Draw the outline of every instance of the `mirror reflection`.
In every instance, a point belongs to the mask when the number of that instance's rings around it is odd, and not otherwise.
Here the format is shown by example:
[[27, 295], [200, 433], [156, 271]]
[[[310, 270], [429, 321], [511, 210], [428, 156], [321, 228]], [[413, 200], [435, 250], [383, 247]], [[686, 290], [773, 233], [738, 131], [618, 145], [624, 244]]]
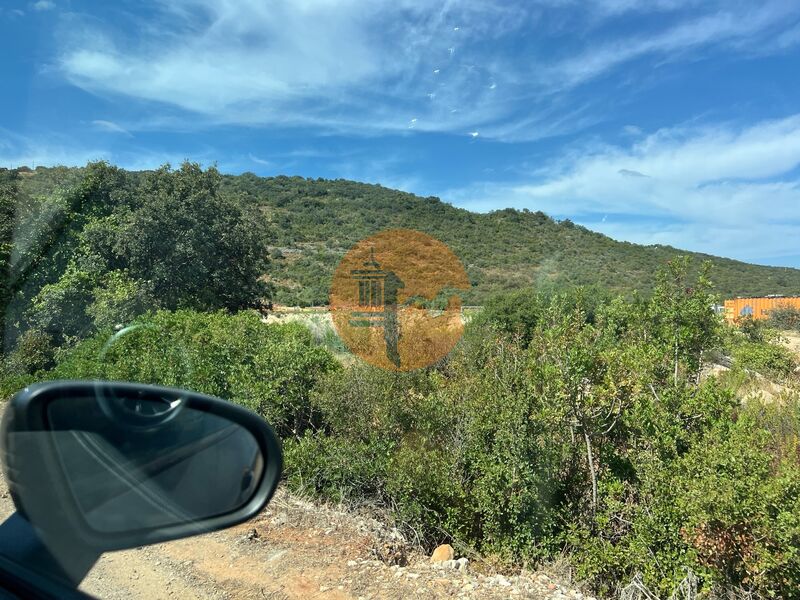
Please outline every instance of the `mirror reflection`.
[[254, 495], [264, 470], [264, 458], [253, 435], [242, 427], [218, 416], [185, 406], [181, 398], [111, 396], [99, 392], [96, 397], [58, 399], [50, 403], [47, 410], [53, 443], [75, 500], [90, 527], [100, 533], [118, 533], [187, 523], [229, 513], [245, 505]]

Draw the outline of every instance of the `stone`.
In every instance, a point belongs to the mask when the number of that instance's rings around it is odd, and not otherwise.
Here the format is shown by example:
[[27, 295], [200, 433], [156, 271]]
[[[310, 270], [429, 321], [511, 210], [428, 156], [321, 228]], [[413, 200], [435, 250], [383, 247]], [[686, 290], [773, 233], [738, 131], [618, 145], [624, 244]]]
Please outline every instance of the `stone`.
[[452, 560], [454, 559], [454, 551], [452, 547], [448, 544], [444, 544], [437, 547], [432, 554], [430, 560], [432, 562], [440, 562]]

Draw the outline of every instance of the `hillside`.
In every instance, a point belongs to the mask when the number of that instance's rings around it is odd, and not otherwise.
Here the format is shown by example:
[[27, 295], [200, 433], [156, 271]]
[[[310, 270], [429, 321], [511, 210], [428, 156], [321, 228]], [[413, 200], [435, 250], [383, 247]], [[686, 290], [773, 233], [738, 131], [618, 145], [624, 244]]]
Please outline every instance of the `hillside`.
[[[523, 286], [598, 285], [619, 292], [641, 291], [647, 293], [652, 287], [654, 274], [658, 267], [682, 251], [666, 246], [644, 246], [618, 241], [567, 221], [557, 222], [543, 213], [508, 209], [482, 214], [456, 208], [434, 197], [424, 198], [374, 185], [341, 180], [314, 180], [297, 177], [262, 178], [248, 174], [224, 177], [225, 188], [243, 195], [247, 201], [259, 205], [275, 228], [279, 258], [273, 262], [273, 276], [278, 286], [278, 301], [285, 304], [324, 303], [329, 278], [339, 258], [357, 240], [385, 228], [403, 227], [421, 230], [449, 244], [464, 263], [473, 287], [465, 302], [480, 305], [490, 294]], [[800, 293], [800, 270], [757, 266], [722, 258], [692, 253], [696, 263], [709, 259], [715, 264], [714, 279], [718, 291], [722, 296]]]
[[[261, 211], [271, 227], [272, 250], [269, 277], [275, 287], [275, 302], [290, 305], [325, 305], [331, 274], [342, 255], [359, 239], [387, 228], [412, 228], [431, 234], [448, 244], [463, 261], [473, 287], [464, 297], [465, 304], [481, 304], [493, 294], [526, 286], [557, 288], [579, 285], [606, 288], [613, 292], [650, 291], [656, 269], [678, 254], [690, 254], [696, 266], [706, 259], [714, 263], [713, 278], [718, 293], [724, 297], [775, 294], [800, 295], [800, 269], [758, 266], [723, 258], [684, 252], [668, 246], [643, 246], [615, 240], [565, 220], [559, 222], [538, 211], [504, 209], [485, 214], [469, 212], [432, 197], [424, 198], [380, 186], [343, 180], [308, 179], [282, 176], [265, 178], [247, 173], [223, 176], [222, 189]], [[69, 185], [78, 180], [81, 169], [38, 168], [22, 178], [22, 190], [31, 195], [45, 195], [58, 186]]]

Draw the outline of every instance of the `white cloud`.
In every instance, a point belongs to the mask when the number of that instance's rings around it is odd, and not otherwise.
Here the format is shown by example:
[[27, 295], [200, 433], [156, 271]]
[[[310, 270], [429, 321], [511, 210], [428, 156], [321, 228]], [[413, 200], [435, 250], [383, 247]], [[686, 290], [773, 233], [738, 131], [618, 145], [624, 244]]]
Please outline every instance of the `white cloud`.
[[49, 0], [39, 0], [31, 5], [34, 10], [39, 12], [52, 10], [56, 7], [55, 3]]
[[39, 166], [80, 165], [92, 160], [108, 159], [111, 155], [107, 151], [97, 148], [76, 148], [71, 142], [55, 134], [46, 136], [29, 137], [17, 134], [6, 129], [0, 127], [0, 166], [8, 168], [23, 166], [34, 167]]
[[[143, 35], [132, 40], [88, 21], [68, 28], [74, 36], [63, 46], [58, 62], [62, 73], [74, 84], [98, 94], [116, 94], [164, 104], [194, 113], [187, 121], [210, 123], [318, 126], [327, 130], [368, 133], [407, 130], [410, 118], [417, 117], [416, 131], [460, 132], [480, 129], [482, 137], [507, 140], [532, 139], [563, 133], [595, 122], [603, 116], [583, 114], [588, 101], [563, 97], [559, 92], [580, 85], [643, 56], [655, 61], [674, 60], [719, 45], [733, 51], [750, 51], [774, 35], [785, 46], [800, 42], [792, 32], [791, 11], [800, 12], [800, 5], [784, 2], [756, 6], [739, 2], [695, 8], [692, 1], [597, 0], [584, 11], [585, 3], [566, 0], [513, 3], [502, 0], [453, 0], [442, 5], [424, 0], [345, 0], [336, 3], [329, 0], [158, 0], [159, 17], [136, 28]], [[590, 36], [585, 43], [576, 35], [564, 56], [548, 56], [532, 51], [521, 51], [511, 38], [522, 35], [545, 39], [553, 26], [540, 15], [566, 10], [587, 22], [574, 27], [591, 29], [626, 12], [671, 11], [680, 16], [663, 26], [610, 43]]]
[[800, 113], [779, 120], [765, 121], [746, 127], [736, 127], [730, 124], [695, 128], [674, 128], [657, 131], [626, 147], [604, 145], [574, 149], [538, 171], [529, 173], [528, 182], [515, 185], [487, 183], [445, 193], [444, 197], [468, 208], [487, 210], [507, 206], [524, 207], [558, 215], [586, 215], [575, 219], [612, 236], [641, 243], [669, 243], [695, 250], [752, 260], [800, 254], [795, 243], [800, 231]]
[[615, 40], [609, 43], [594, 46], [553, 66], [548, 72], [548, 76], [559, 82], [562, 86], [569, 87], [584, 83], [621, 65], [646, 55], [656, 55], [665, 60], [677, 60], [683, 58], [685, 54], [706, 46], [719, 45], [758, 50], [760, 45], [770, 41], [769, 35], [785, 27], [787, 19], [797, 16], [798, 6], [788, 2], [774, 1], [762, 4], [742, 7], [734, 4], [733, 9], [725, 9], [694, 19], [688, 19], [660, 32]]
[[[22, 166], [34, 167], [41, 166], [85, 166], [89, 161], [105, 160], [113, 164], [129, 170], [147, 170], [157, 168], [166, 163], [178, 165], [187, 159], [208, 166], [214, 164], [217, 157], [213, 149], [205, 148], [181, 153], [172, 151], [163, 152], [149, 148], [132, 146], [121, 150], [113, 150], [102, 145], [82, 143], [71, 136], [63, 135], [53, 131], [30, 136], [17, 134], [0, 127], [0, 167], [12, 168]], [[220, 169], [231, 171], [227, 165], [220, 165]]]
[[252, 154], [248, 154], [248, 158], [254, 163], [267, 167], [274, 168], [275, 164], [271, 161], [257, 157]]
[[131, 136], [130, 132], [118, 124], [112, 121], [104, 120], [93, 120], [91, 123], [96, 129], [107, 132], [113, 133], [117, 133], [122, 134], [127, 136]]

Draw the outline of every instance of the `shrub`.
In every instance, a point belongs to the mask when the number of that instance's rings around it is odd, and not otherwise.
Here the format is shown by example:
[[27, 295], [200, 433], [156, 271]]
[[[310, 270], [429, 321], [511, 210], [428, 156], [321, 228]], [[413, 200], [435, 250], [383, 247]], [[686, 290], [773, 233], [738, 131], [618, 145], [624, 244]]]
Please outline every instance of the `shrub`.
[[131, 279], [124, 271], [111, 271], [102, 277], [102, 282], [93, 291], [94, 300], [87, 309], [87, 313], [93, 318], [94, 326], [98, 329], [119, 328], [132, 322], [136, 317], [145, 313], [155, 305], [155, 300], [147, 283]]
[[764, 375], [783, 377], [790, 375], [796, 367], [796, 360], [794, 354], [788, 349], [773, 343], [763, 342], [741, 341], [732, 349], [732, 355], [738, 368], [754, 371]]
[[51, 335], [46, 332], [36, 329], [30, 329], [20, 336], [14, 351], [5, 357], [4, 368], [8, 374], [23, 375], [50, 368], [54, 365], [56, 348]]
[[743, 585], [765, 596], [789, 597], [796, 593], [800, 575], [800, 466], [797, 438], [777, 442], [785, 451], [783, 457], [776, 456], [774, 431], [761, 413], [792, 412], [795, 433], [800, 420], [797, 406], [781, 407], [763, 407], [754, 403], [741, 414], [735, 423], [721, 423], [710, 431], [702, 444], [697, 444], [691, 453], [675, 464], [671, 478], [675, 489], [679, 490], [678, 503], [687, 516], [680, 533], [692, 548], [699, 564], [713, 572], [717, 580], [732, 585]]
[[771, 310], [769, 316], [769, 321], [772, 326], [778, 329], [787, 330], [800, 330], [800, 308], [787, 305], [782, 305]]
[[385, 498], [384, 491], [388, 458], [393, 445], [393, 440], [356, 440], [342, 436], [329, 435], [322, 431], [313, 431], [309, 429], [301, 436], [284, 438], [285, 468], [285, 477], [291, 489], [314, 493], [333, 502], [373, 500]]
[[311, 389], [318, 378], [327, 372], [337, 369], [338, 365], [326, 350], [315, 345], [307, 329], [298, 324], [264, 325], [255, 313], [245, 312], [235, 314], [162, 311], [139, 319], [130, 327], [116, 333], [106, 329], [58, 355], [58, 364], [49, 371], [37, 373], [39, 379], [73, 379], [96, 378], [158, 384], [180, 387], [218, 396], [251, 408], [263, 416], [284, 436], [301, 434], [314, 420], [310, 397]]
[[45, 332], [54, 338], [57, 344], [61, 345], [84, 337], [92, 331], [93, 325], [91, 317], [87, 314], [86, 309], [92, 301], [92, 293], [93, 281], [90, 275], [75, 268], [69, 268], [56, 283], [45, 285], [32, 300], [26, 314], [32, 327]]
[[[718, 586], [743, 587], [766, 596], [790, 596], [800, 583], [800, 524], [798, 508], [800, 417], [796, 402], [772, 409], [739, 406], [732, 391], [713, 378], [702, 381], [697, 377], [705, 356], [719, 344], [722, 325], [710, 309], [707, 281], [689, 283], [677, 262], [652, 300], [615, 301], [589, 309], [579, 296], [539, 297], [523, 311], [517, 302], [500, 302], [471, 322], [455, 351], [433, 369], [407, 374], [385, 372], [358, 364], [320, 380], [312, 398], [318, 429], [286, 443], [289, 482], [335, 499], [367, 500], [388, 506], [431, 545], [447, 540], [511, 561], [537, 562], [568, 551], [579, 576], [592, 581], [600, 592], [608, 594], [639, 571], [648, 587], [667, 596], [690, 569], [699, 576], [703, 594]], [[757, 340], [730, 330], [725, 341], [737, 350], [736, 362], [785, 373], [789, 363], [766, 329]]]

